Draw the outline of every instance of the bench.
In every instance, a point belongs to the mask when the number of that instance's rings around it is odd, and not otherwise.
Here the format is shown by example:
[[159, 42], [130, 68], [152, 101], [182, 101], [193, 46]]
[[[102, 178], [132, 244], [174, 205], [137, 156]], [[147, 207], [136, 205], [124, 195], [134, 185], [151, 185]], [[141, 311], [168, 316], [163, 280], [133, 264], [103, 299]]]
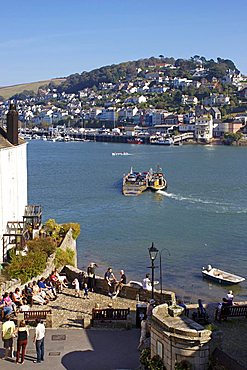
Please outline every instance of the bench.
[[227, 320], [228, 317], [243, 317], [247, 318], [247, 305], [231, 305], [227, 306], [228, 305], [224, 306], [221, 309], [217, 308], [216, 311], [215, 316], [215, 320], [218, 320], [220, 323], [221, 321], [222, 320]]
[[130, 324], [129, 319], [130, 309], [122, 309], [104, 308], [106, 309], [93, 308], [92, 313], [92, 318], [91, 323], [92, 327], [99, 326], [112, 326], [110, 327], [121, 326], [121, 324], [124, 324], [127, 328]]
[[21, 320], [25, 320], [27, 322], [34, 322], [38, 319], [46, 321], [46, 326], [48, 327], [52, 327], [52, 310], [28, 310], [30, 311], [26, 311], [17, 314], [17, 322], [19, 326], [19, 324]]

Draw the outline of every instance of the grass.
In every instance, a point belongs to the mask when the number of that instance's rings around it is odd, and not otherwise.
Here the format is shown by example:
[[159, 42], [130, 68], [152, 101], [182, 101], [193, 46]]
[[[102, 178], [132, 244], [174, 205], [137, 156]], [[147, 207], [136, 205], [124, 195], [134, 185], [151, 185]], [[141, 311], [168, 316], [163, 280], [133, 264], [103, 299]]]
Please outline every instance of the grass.
[[16, 94], [19, 93], [23, 92], [25, 90], [33, 90], [36, 94], [39, 88], [39, 87], [50, 83], [51, 81], [55, 83], [57, 85], [62, 84], [60, 83], [66, 79], [63, 78], [54, 78], [56, 79], [51, 79], [47, 80], [34, 82], [30, 83], [26, 83], [14, 85], [12, 86], [0, 87], [0, 96], [1, 96], [5, 99], [7, 99]]

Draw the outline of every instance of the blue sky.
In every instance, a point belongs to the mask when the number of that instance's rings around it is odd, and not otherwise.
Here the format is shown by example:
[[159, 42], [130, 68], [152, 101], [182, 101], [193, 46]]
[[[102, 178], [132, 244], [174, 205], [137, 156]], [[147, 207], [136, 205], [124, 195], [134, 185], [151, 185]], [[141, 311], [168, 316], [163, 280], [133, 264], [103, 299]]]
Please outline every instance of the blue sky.
[[170, 56], [177, 58], [188, 58], [194, 55], [202, 55], [210, 59], [219, 57], [232, 59], [243, 73], [247, 74], [247, 33], [246, 24], [247, 0], [209, 0], [205, 1], [185, 0], [169, 1], [165, 0], [43, 0], [38, 2], [27, 0], [13, 0], [9, 3], [5, 1], [1, 3], [0, 30], [0, 87], [19, 83], [37, 81], [55, 77], [62, 77], [107, 65], [159, 55]]

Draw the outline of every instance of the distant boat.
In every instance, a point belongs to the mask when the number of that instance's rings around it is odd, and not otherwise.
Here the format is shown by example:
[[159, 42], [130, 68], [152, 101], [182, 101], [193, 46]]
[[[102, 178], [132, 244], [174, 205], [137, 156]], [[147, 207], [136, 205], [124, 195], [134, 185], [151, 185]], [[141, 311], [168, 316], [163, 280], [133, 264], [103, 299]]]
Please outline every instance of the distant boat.
[[150, 137], [150, 144], [153, 145], [173, 145], [174, 143], [173, 139], [172, 138], [156, 137]]
[[133, 172], [132, 166], [130, 172], [126, 175], [123, 176], [122, 193], [126, 196], [135, 196], [139, 195], [147, 189], [148, 185], [148, 179], [149, 173], [147, 172], [142, 172], [144, 173], [138, 172]]
[[241, 283], [241, 282], [245, 281], [245, 278], [233, 274], [216, 268], [214, 268], [210, 265], [208, 265], [207, 268], [204, 268], [203, 266], [202, 273], [203, 277], [221, 284], [229, 285]]
[[132, 155], [130, 153], [126, 152], [112, 152], [112, 156], [127, 156]]
[[135, 137], [137, 138], [133, 138], [127, 139], [127, 143], [132, 144], [143, 144], [143, 140], [141, 138]]

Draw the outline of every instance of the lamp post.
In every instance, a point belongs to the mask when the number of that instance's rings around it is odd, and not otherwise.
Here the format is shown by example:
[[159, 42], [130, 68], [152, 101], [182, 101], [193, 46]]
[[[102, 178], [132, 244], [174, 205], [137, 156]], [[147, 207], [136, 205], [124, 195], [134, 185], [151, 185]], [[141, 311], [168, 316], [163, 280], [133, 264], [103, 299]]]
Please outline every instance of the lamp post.
[[151, 280], [152, 288], [152, 293], [151, 297], [153, 300], [154, 296], [154, 268], [155, 270], [154, 262], [157, 256], [158, 252], [159, 252], [157, 248], [154, 247], [154, 243], [152, 241], [152, 244], [150, 248], [147, 250], [149, 250], [149, 254], [151, 261], [152, 277], [152, 282]]
[[162, 277], [162, 253], [165, 249], [168, 252], [169, 256], [171, 255], [169, 250], [167, 248], [163, 248], [160, 252], [159, 250], [160, 264], [160, 286], [161, 296], [163, 292]]

